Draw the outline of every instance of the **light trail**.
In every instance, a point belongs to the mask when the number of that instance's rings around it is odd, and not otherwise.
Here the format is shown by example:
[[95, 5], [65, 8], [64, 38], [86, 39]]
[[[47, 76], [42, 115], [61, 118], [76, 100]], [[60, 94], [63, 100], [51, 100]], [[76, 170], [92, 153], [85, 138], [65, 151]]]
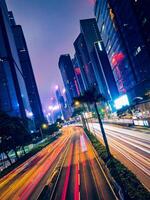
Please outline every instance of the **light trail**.
[[[42, 178], [51, 165], [59, 154], [60, 152], [66, 144], [70, 136], [65, 135], [67, 136], [62, 137], [56, 141], [49, 145], [33, 157], [24, 163], [24, 168], [22, 163], [21, 168], [18, 167], [17, 169], [10, 173], [9, 177], [8, 175], [8, 180], [3, 178], [0, 185], [1, 186], [1, 190], [0, 199], [18, 199], [20, 195], [21, 197], [19, 198], [24, 198], [24, 199], [30, 195], [30, 194], [34, 189], [38, 183]], [[10, 177], [16, 178], [14, 177], [18, 175], [17, 174], [22, 172], [26, 166], [26, 164], [32, 162], [35, 158], [40, 156], [41, 154], [42, 156], [42, 157], [38, 163], [30, 168], [30, 167], [22, 174], [17, 179], [12, 182], [12, 178]], [[54, 151], [56, 147], [57, 151]], [[12, 185], [13, 187], [10, 186]]]
[[[148, 181], [150, 174], [150, 136], [147, 131], [146, 133], [138, 131], [130, 130], [123, 128], [106, 125], [104, 125], [106, 134], [107, 135], [108, 143], [110, 147], [111, 151], [112, 151], [116, 158], [121, 159], [120, 161], [122, 162], [133, 171], [145, 186], [149, 189], [150, 189]], [[99, 125], [94, 123], [92, 127], [92, 124], [89, 124], [90, 126], [91, 131], [96, 133], [97, 136], [102, 143], [103, 143], [103, 139], [101, 134]], [[132, 167], [129, 163], [131, 163], [139, 169], [137, 173], [136, 168]], [[140, 172], [145, 174], [144, 177], [140, 173]], [[124, 157], [120, 157], [119, 154], [123, 156]], [[93, 130], [94, 127], [94, 131]]]
[[73, 144], [71, 144], [70, 153], [68, 163], [66, 175], [64, 183], [63, 192], [62, 193], [61, 200], [65, 200], [66, 198], [67, 191], [69, 180], [70, 172], [71, 164], [73, 149]]

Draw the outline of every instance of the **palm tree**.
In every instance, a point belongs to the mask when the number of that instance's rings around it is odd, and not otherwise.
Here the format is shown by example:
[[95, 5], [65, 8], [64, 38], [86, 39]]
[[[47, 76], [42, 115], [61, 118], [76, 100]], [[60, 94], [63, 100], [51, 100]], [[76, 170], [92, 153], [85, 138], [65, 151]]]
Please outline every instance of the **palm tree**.
[[76, 98], [74, 98], [74, 102], [73, 107], [74, 105], [75, 109], [73, 113], [72, 117], [75, 117], [79, 115], [81, 116], [81, 120], [83, 125], [83, 127], [87, 129], [88, 124], [85, 118], [84, 117], [83, 112], [85, 111], [85, 107], [82, 106], [82, 108], [79, 106], [74, 104], [77, 104], [75, 103], [79, 104], [77, 103], [80, 99], [80, 97]]
[[96, 113], [99, 123], [101, 131], [103, 138], [107, 153], [109, 159], [111, 155], [110, 152], [108, 144], [106, 135], [103, 125], [100, 114], [99, 113], [98, 109], [97, 102], [106, 102], [106, 100], [104, 96], [98, 92], [97, 93], [97, 89], [95, 85], [93, 86], [88, 90], [86, 91], [85, 92], [83, 95], [76, 98], [75, 97], [75, 101], [79, 101], [81, 103], [85, 103], [94, 105], [94, 106]]

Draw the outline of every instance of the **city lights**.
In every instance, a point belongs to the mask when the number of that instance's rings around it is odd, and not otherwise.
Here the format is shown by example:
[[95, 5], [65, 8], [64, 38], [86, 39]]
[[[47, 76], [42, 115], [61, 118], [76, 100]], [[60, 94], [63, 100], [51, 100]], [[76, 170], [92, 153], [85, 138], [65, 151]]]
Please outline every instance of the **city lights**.
[[57, 84], [55, 87], [55, 90], [58, 90], [59, 88]]
[[64, 87], [62, 93], [65, 94], [66, 93], [66, 89]]
[[118, 98], [114, 101], [115, 107], [117, 110], [122, 108], [124, 106], [129, 106], [129, 102], [128, 97], [127, 95], [124, 95]]
[[25, 112], [26, 110], [26, 114], [28, 118], [32, 118], [33, 116], [33, 114], [30, 110], [29, 112], [26, 108]]
[[80, 106], [80, 102], [79, 101], [75, 101], [75, 106]]
[[42, 124], [42, 128], [45, 129], [49, 128], [48, 127], [48, 125], [46, 124]]
[[[36, 1], [0, 0], [0, 137], [0, 200], [28, 200], [45, 199], [66, 200], [70, 199], [77, 200], [116, 200], [150, 200], [150, 164], [149, 160], [150, 146], [150, 14], [150, 0], [117, 0], [53, 1]], [[24, 35], [24, 31], [29, 34]]]
[[55, 106], [50, 106], [48, 107], [50, 111], [56, 111], [60, 109], [60, 106], [58, 105], [53, 105]]

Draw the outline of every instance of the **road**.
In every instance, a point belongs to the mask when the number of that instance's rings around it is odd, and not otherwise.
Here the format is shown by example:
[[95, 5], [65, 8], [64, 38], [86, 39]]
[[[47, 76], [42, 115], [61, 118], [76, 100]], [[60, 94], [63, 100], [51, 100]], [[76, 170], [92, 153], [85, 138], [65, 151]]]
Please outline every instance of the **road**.
[[[120, 126], [116, 126], [108, 124], [104, 124], [105, 131], [108, 139], [108, 143], [110, 147], [111, 153], [134, 173], [143, 184], [150, 190], [150, 131], [145, 129], [129, 128], [125, 128]], [[100, 128], [98, 123], [89, 123], [90, 128], [92, 132], [94, 132], [101, 142], [103, 142], [103, 140], [100, 132]]]
[[38, 199], [73, 200], [71, 199], [77, 200], [81, 199], [86, 200], [92, 200], [103, 199], [110, 200], [117, 199], [110, 184], [107, 178], [103, 172], [91, 145], [82, 128], [78, 127], [67, 127], [63, 129], [62, 136], [25, 162], [6, 176], [0, 180], [0, 199], [5, 200], [17, 200]]

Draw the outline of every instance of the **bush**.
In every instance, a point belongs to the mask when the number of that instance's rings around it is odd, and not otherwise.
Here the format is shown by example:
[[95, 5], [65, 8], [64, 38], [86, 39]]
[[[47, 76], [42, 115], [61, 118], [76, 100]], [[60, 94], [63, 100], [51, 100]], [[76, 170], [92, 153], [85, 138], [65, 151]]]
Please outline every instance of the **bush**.
[[99, 156], [106, 164], [107, 161], [107, 166], [109, 170], [111, 175], [114, 179], [121, 187], [124, 194], [125, 199], [128, 200], [149, 200], [150, 198], [150, 191], [149, 193], [145, 187], [144, 189], [144, 187], [134, 174], [129, 170], [119, 161], [112, 156], [111, 157], [111, 158], [108, 162], [107, 158], [107, 154], [105, 146], [99, 142], [99, 140], [92, 134], [85, 130], [85, 131], [94, 147], [97, 152]]

